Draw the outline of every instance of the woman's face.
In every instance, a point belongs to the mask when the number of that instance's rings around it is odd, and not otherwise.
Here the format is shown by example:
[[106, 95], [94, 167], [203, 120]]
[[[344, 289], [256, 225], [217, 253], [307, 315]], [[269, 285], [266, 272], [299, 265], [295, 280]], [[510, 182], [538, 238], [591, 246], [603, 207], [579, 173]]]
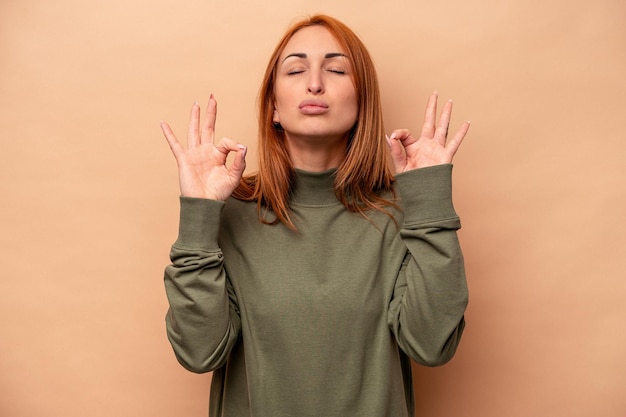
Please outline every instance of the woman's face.
[[324, 26], [310, 26], [302, 29], [295, 33], [288, 42], [279, 58], [274, 92], [275, 100], [274, 122], [280, 123], [286, 135], [287, 140], [295, 139], [321, 141], [345, 141], [347, 132], [355, 125], [358, 113], [356, 90], [352, 81], [352, 67], [343, 50], [329, 31]]

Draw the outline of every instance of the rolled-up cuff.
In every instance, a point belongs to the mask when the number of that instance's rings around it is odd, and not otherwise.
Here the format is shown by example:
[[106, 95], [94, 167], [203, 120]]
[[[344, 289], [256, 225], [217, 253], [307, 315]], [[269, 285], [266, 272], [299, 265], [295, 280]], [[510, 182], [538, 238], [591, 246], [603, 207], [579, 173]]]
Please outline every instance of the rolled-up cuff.
[[181, 248], [187, 248], [205, 250], [213, 250], [218, 249], [218, 237], [219, 233], [221, 212], [226, 204], [222, 201], [194, 198], [180, 196], [180, 209], [179, 232], [177, 240], [174, 245]]
[[452, 204], [452, 164], [446, 164], [412, 170], [396, 175], [396, 181], [404, 212], [404, 225], [414, 225], [428, 223], [440, 220], [459, 218]]

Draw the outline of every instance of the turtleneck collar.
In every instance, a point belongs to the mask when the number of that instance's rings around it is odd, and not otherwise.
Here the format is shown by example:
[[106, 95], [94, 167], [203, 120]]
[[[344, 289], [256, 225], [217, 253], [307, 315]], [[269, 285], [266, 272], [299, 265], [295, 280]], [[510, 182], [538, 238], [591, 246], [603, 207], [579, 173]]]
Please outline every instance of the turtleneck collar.
[[291, 198], [291, 203], [295, 205], [308, 206], [327, 206], [337, 204], [341, 204], [337, 199], [334, 192], [334, 184], [336, 168], [321, 172], [311, 172], [298, 169], [295, 170], [295, 184], [294, 191]]

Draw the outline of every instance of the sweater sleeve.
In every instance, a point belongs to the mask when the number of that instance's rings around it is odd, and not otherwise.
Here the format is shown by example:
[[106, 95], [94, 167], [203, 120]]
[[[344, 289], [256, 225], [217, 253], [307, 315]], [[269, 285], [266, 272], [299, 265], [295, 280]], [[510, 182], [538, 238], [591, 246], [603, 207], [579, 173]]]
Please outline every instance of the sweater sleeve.
[[397, 175], [396, 179], [404, 211], [404, 219], [400, 234], [408, 250], [398, 275], [390, 307], [388, 321], [401, 349], [416, 362], [428, 366], [442, 365], [452, 358], [458, 345], [465, 325], [464, 314], [468, 300], [468, 294], [463, 259], [456, 231], [460, 228], [460, 221], [452, 205], [451, 179], [452, 165], [448, 164], [420, 169]]
[[166, 317], [166, 328], [168, 337], [178, 360], [186, 369], [198, 373], [212, 371], [224, 365], [233, 346], [237, 340], [241, 327], [236, 297], [224, 269], [222, 252], [218, 245], [220, 215], [225, 203], [217, 201], [181, 197], [179, 235], [170, 252], [171, 264], [165, 268], [164, 278], [169, 307]]

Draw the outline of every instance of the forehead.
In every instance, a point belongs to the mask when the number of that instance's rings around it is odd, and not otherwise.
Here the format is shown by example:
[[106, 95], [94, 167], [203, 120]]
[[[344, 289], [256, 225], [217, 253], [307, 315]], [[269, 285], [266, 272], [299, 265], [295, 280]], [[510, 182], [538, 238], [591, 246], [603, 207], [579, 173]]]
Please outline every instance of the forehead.
[[340, 45], [328, 29], [320, 25], [316, 25], [303, 28], [295, 33], [287, 43], [281, 55], [281, 58], [294, 53], [302, 53], [313, 54], [317, 52], [321, 54], [332, 53], [337, 52], [346, 54], [346, 51]]

